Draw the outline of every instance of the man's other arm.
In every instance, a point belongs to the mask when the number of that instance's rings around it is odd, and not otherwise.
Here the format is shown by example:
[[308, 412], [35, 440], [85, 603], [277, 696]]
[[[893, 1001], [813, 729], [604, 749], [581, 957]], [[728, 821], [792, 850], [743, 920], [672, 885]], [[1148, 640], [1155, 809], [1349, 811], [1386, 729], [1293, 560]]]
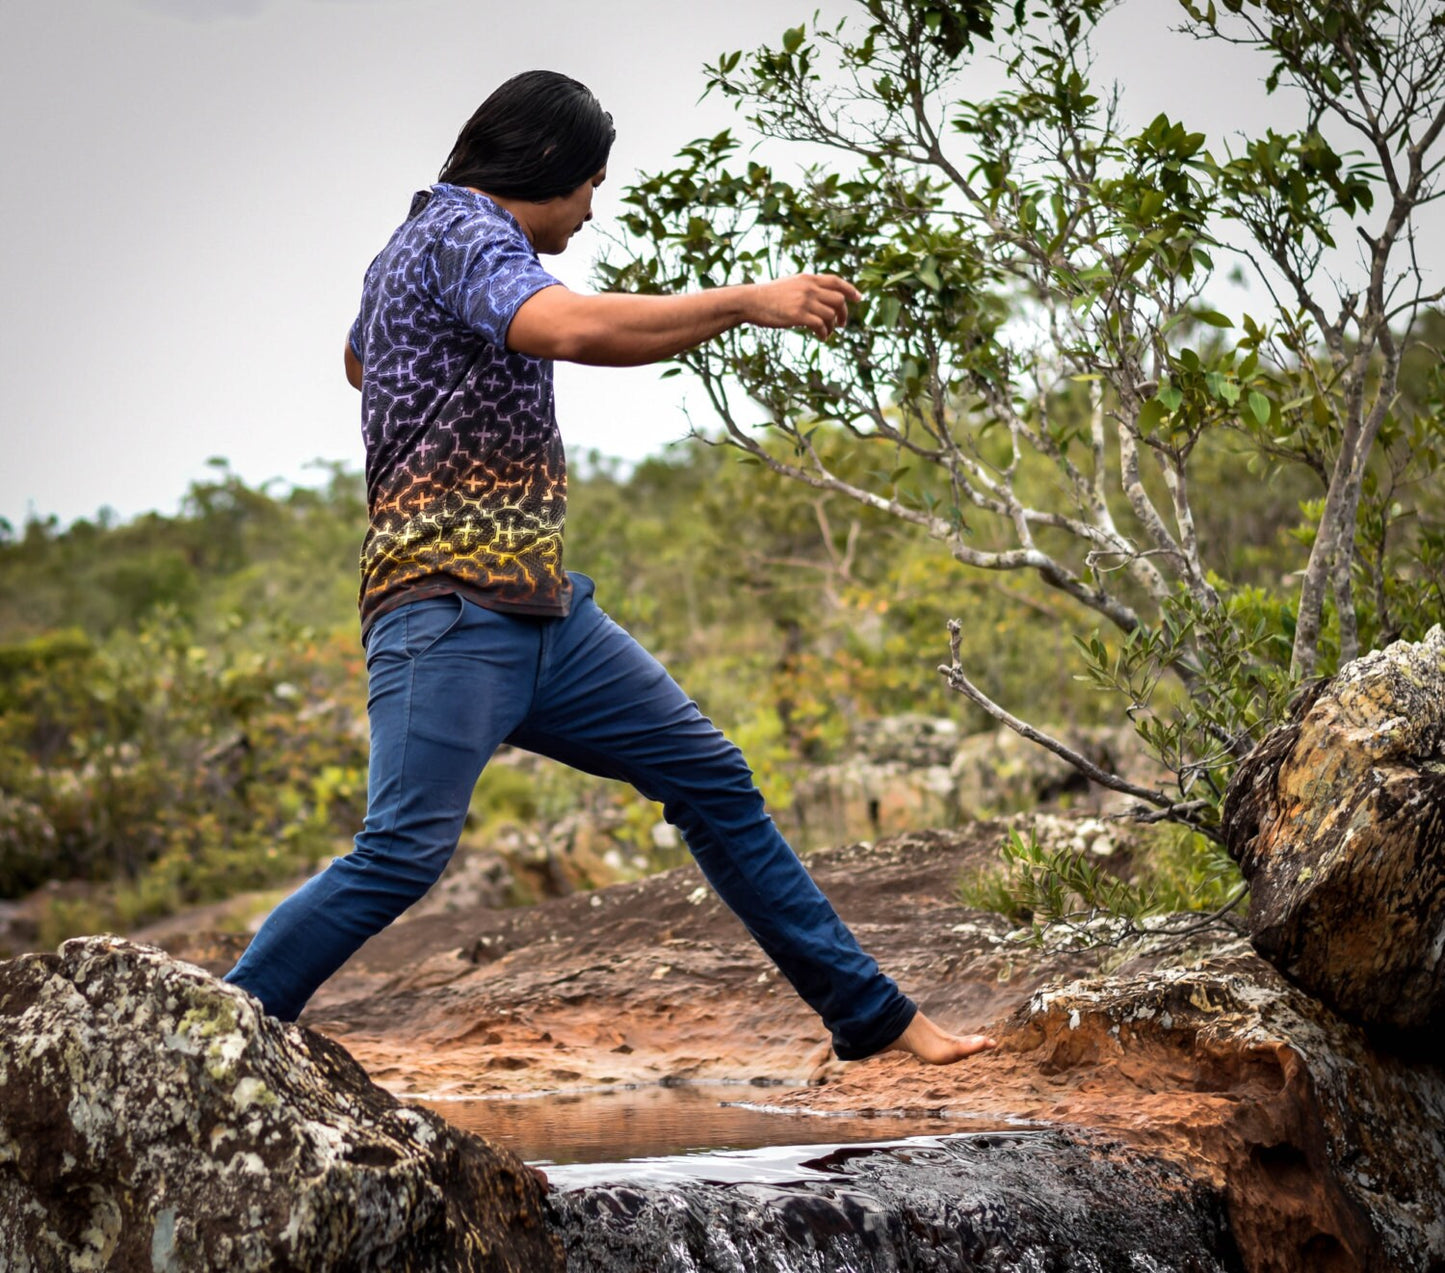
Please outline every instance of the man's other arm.
[[353, 388], [360, 390], [362, 386], [362, 365], [352, 348], [348, 339], [345, 343], [345, 368], [346, 378]]

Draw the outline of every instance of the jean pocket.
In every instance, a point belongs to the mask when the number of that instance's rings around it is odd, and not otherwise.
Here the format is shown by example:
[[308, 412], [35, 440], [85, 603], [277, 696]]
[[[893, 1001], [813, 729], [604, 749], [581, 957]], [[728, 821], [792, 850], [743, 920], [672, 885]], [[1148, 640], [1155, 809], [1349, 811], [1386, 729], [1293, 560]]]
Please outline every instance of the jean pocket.
[[460, 621], [465, 609], [465, 602], [459, 594], [451, 593], [410, 603], [401, 608], [405, 618], [405, 632], [403, 640], [403, 654], [414, 659], [423, 656], [439, 641], [455, 628]]

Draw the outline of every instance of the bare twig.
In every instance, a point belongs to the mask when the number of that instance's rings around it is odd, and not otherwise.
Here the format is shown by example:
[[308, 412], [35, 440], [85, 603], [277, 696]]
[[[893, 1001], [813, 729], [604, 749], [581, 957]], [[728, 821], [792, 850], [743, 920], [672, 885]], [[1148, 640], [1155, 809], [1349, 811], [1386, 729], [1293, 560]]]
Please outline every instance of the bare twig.
[[1014, 716], [990, 698], [969, 680], [961, 665], [961, 645], [963, 626], [959, 620], [950, 620], [948, 624], [952, 665], [940, 665], [938, 669], [951, 687], [981, 708], [989, 715], [1021, 736], [1055, 754], [1096, 783], [1136, 798], [1166, 811], [1168, 816], [1217, 841], [1221, 836], [1216, 828], [1198, 818], [1200, 802], [1177, 802], [1163, 791], [1142, 787], [1102, 768], [1081, 753]]

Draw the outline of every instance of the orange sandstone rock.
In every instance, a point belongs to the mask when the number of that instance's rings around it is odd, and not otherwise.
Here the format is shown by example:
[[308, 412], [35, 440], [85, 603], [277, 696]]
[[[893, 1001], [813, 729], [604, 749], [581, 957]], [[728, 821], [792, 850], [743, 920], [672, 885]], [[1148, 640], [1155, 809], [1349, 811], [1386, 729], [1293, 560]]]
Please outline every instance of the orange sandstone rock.
[[1400, 642], [1354, 661], [1301, 704], [1293, 721], [1271, 733], [1238, 769], [1227, 794], [1225, 821], [1229, 847], [1251, 885], [1250, 933], [1256, 949], [1296, 983], [1353, 1020], [1427, 1038], [1445, 1026], [1445, 630], [1437, 626], [1418, 644]]

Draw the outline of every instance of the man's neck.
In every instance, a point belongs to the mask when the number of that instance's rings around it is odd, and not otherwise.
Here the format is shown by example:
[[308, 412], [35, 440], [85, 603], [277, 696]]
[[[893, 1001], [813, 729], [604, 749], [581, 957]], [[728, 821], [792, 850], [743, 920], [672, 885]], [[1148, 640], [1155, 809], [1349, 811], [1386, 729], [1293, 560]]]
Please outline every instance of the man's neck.
[[498, 196], [475, 187], [465, 187], [474, 192], [482, 195], [507, 212], [518, 222], [529, 242], [535, 247], [536, 240], [534, 230], [529, 220], [529, 212], [534, 212], [536, 205], [528, 201]]

